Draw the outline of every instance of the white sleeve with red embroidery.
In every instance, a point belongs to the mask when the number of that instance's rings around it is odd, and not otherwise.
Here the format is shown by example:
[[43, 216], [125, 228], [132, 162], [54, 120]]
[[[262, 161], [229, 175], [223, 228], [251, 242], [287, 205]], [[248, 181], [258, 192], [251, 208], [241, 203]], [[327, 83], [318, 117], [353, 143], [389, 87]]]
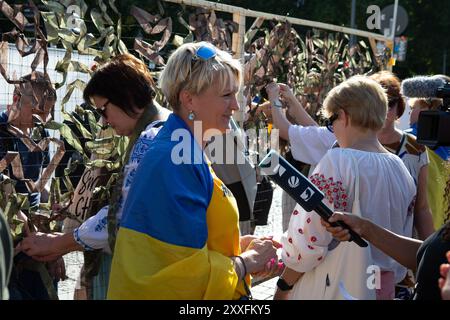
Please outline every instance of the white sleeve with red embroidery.
[[335, 143], [336, 139], [335, 135], [325, 127], [313, 126], [290, 125], [288, 132], [292, 155], [294, 159], [311, 165], [316, 165], [333, 145]]
[[[332, 237], [321, 224], [320, 217], [315, 211], [307, 212], [297, 204], [292, 214], [288, 229], [281, 239], [283, 245], [282, 258], [286, 266], [298, 272], [306, 272], [315, 268], [326, 257], [328, 250], [328, 245], [332, 242]], [[346, 190], [343, 188], [340, 176], [336, 167], [335, 168], [336, 159], [332, 160], [328, 152], [325, 157], [321, 160], [309, 179], [326, 195], [323, 201], [331, 210], [348, 210], [348, 198]]]

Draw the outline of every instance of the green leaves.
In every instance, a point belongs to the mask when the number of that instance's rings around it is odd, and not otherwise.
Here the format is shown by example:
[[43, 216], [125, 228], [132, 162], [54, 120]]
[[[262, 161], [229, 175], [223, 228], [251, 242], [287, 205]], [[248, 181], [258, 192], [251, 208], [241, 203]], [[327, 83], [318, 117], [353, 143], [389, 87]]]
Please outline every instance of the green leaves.
[[111, 155], [114, 151], [115, 145], [114, 141], [114, 137], [110, 136], [112, 137], [108, 137], [100, 139], [96, 139], [92, 141], [88, 141], [85, 146], [92, 152], [96, 154], [104, 156]]
[[47, 123], [45, 127], [48, 129], [54, 130], [58, 130], [63, 138], [67, 140], [68, 144], [69, 144], [82, 154], [84, 154], [84, 152], [80, 142], [78, 138], [67, 125], [63, 123], [59, 123], [54, 121], [51, 121]]
[[51, 1], [41, 0], [42, 3], [46, 5], [46, 6], [50, 11], [51, 12], [57, 14], [62, 15], [66, 13], [66, 9], [64, 5], [59, 2], [53, 1]]
[[259, 126], [261, 120], [260, 115], [250, 104], [253, 98], [266, 84], [274, 79], [278, 82], [283, 82], [288, 84], [312, 116], [320, 122], [317, 113], [320, 109], [327, 94], [332, 88], [354, 74], [363, 74], [371, 70], [372, 64], [370, 50], [363, 40], [350, 50], [348, 42], [348, 36], [340, 34], [328, 33], [314, 29], [307, 32], [305, 37], [300, 36], [288, 22], [266, 22], [267, 26], [255, 20], [257, 26], [252, 26], [246, 36], [247, 40], [252, 39], [258, 34], [266, 34], [255, 39], [251, 43], [246, 41], [246, 49], [254, 53], [245, 65], [244, 94], [247, 98], [249, 110], [248, 119], [243, 125], [247, 127]]
[[112, 162], [114, 161], [99, 159], [98, 159], [91, 161], [87, 162], [87, 164], [86, 165], [90, 167], [101, 168], [105, 168], [109, 171], [116, 170], [120, 168], [121, 166], [120, 162]]
[[47, 33], [47, 41], [50, 43], [57, 43], [59, 35], [58, 34], [58, 23], [56, 14], [54, 12], [50, 11], [51, 12], [41, 12], [41, 15], [44, 21], [46, 27]]
[[83, 138], [86, 139], [93, 139], [93, 137], [92, 133], [85, 128], [71, 113], [68, 113], [64, 111], [62, 111], [63, 118], [66, 122], [67, 121], [74, 123], [79, 131], [81, 132]]
[[4, 215], [6, 218], [11, 229], [11, 233], [13, 240], [17, 240], [23, 237], [23, 230], [24, 224], [23, 220], [18, 218], [20, 217], [18, 215], [21, 209], [28, 209], [29, 204], [27, 195], [23, 194], [16, 194], [12, 188], [12, 191], [5, 200], [6, 200], [6, 205], [3, 211]]
[[[83, 80], [78, 79], [68, 85], [66, 93], [61, 103], [62, 108], [69, 100], [74, 90], [77, 89], [83, 93], [85, 86], [86, 88], [86, 84]], [[69, 62], [69, 65], [68, 65], [66, 70], [71, 71], [84, 72], [88, 73], [88, 68], [84, 65], [80, 63], [77, 63]]]

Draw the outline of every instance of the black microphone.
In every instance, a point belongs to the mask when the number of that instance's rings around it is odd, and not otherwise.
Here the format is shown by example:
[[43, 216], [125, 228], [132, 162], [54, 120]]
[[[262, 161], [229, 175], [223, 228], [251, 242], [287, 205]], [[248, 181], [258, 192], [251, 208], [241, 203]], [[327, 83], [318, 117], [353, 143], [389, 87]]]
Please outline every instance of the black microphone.
[[[326, 222], [332, 216], [333, 212], [322, 202], [324, 195], [313, 183], [296, 169], [286, 160], [275, 151], [271, 150], [261, 161], [257, 166], [261, 168], [262, 173], [266, 175], [286, 192], [304, 209], [309, 212], [313, 210], [321, 216]], [[334, 227], [339, 226], [343, 228], [348, 229], [351, 237], [349, 240], [354, 242], [361, 247], [366, 247], [369, 245], [364, 240], [347, 225], [343, 221], [338, 221], [330, 224]]]
[[439, 76], [416, 76], [418, 77], [409, 78], [402, 81], [401, 90], [404, 96], [412, 98], [434, 98], [439, 97], [437, 90], [445, 86], [446, 82], [444, 79]]

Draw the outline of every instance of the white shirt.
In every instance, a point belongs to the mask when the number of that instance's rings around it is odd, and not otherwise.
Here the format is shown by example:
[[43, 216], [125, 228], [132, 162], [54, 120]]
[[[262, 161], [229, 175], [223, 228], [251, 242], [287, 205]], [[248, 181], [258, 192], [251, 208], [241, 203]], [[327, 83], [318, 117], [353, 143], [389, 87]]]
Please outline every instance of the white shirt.
[[294, 159], [313, 166], [317, 165], [329, 149], [331, 149], [336, 141], [335, 135], [325, 127], [319, 126], [312, 126], [290, 125], [288, 131], [289, 139], [291, 146], [291, 152]]
[[[413, 180], [402, 161], [395, 155], [388, 153], [376, 153], [344, 148], [335, 148], [328, 151], [318, 164], [309, 179], [326, 195], [324, 201], [333, 211], [337, 210], [351, 212], [355, 194], [355, 171], [352, 159], [358, 164], [360, 184], [359, 197], [362, 216], [382, 227], [401, 235], [411, 236], [413, 221], [413, 206], [416, 190]], [[297, 205], [292, 213], [288, 230], [283, 236], [282, 241], [283, 247], [282, 256], [283, 260], [288, 267], [299, 272], [306, 272], [316, 267], [326, 257], [332, 237], [321, 224], [319, 215], [313, 211], [307, 212]], [[379, 266], [382, 271], [394, 271], [396, 282], [402, 281], [406, 273], [406, 268], [372, 246], [371, 250], [373, 263]]]

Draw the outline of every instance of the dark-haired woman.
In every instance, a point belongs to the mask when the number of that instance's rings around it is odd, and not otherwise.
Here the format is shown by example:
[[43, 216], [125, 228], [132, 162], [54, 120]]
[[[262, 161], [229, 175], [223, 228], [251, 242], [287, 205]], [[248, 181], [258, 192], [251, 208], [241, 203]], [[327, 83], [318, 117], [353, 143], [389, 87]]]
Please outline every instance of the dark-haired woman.
[[[377, 135], [378, 140], [387, 150], [401, 158], [414, 180], [417, 189], [414, 207], [414, 227], [417, 232], [417, 237], [423, 241], [434, 232], [433, 222], [427, 194], [428, 166], [430, 161], [425, 146], [418, 144], [415, 137], [396, 128], [396, 122], [405, 110], [405, 103], [401, 91], [401, 82], [392, 72], [382, 71], [369, 76], [385, 89], [388, 96], [388, 111], [383, 126]], [[297, 101], [291, 90], [285, 86], [281, 86], [280, 92], [282, 100], [287, 103], [293, 114], [300, 125], [293, 125], [283, 118], [274, 117], [274, 126], [280, 130], [280, 137], [290, 140], [293, 157], [297, 160], [315, 166], [326, 153], [334, 144], [337, 138], [327, 128], [318, 126]]]
[[129, 54], [124, 54], [114, 58], [109, 62], [97, 68], [87, 85], [83, 94], [85, 101], [93, 105], [103, 118], [115, 131], [119, 135], [129, 137], [129, 142], [124, 161], [125, 165], [110, 199], [110, 205], [103, 208], [94, 216], [85, 221], [82, 225], [69, 234], [54, 233], [50, 234], [36, 233], [22, 240], [21, 249], [29, 255], [38, 260], [45, 261], [50, 261], [69, 252], [79, 250], [92, 250], [101, 249], [106, 253], [102, 256], [101, 271], [94, 281], [94, 299], [104, 299], [106, 295], [111, 259], [111, 249], [114, 245], [115, 230], [119, 226], [123, 208], [135, 171], [140, 161], [147, 151], [150, 143], [161, 127], [162, 110], [153, 104], [154, 84], [151, 75], [146, 66], [142, 61]]
[[405, 103], [402, 95], [400, 91], [400, 80], [393, 73], [386, 71], [381, 71], [371, 76], [371, 78], [380, 83], [387, 92], [389, 99], [389, 107], [385, 123], [383, 127], [378, 134], [378, 138], [385, 148], [391, 152], [399, 156], [402, 160], [413, 178], [417, 188], [416, 200], [414, 207], [414, 227], [417, 232], [417, 237], [423, 241], [434, 232], [433, 222], [427, 194], [428, 166], [430, 161], [425, 146], [419, 144], [414, 136], [397, 129], [395, 126], [396, 121], [401, 117], [405, 109]]

